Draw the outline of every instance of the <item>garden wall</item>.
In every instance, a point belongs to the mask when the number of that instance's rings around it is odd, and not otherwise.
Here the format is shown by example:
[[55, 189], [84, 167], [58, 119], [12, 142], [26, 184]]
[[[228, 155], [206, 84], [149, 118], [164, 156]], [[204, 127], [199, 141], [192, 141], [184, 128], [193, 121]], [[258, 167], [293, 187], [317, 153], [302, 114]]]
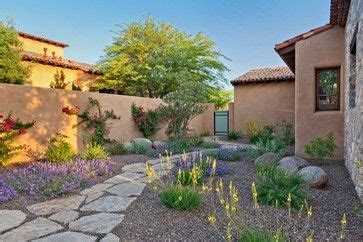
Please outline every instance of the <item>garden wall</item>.
[[[84, 148], [83, 139], [84, 132], [79, 128], [72, 128], [78, 121], [76, 116], [69, 116], [64, 114], [61, 109], [66, 106], [78, 106], [82, 112], [88, 105], [88, 97], [96, 98], [101, 104], [103, 110], [114, 110], [115, 114], [121, 118], [118, 120], [112, 120], [110, 127], [110, 138], [119, 141], [129, 141], [133, 138], [138, 137], [143, 137], [133, 122], [130, 110], [132, 103], [143, 106], [146, 109], [153, 109], [159, 106], [163, 102], [159, 99], [146, 98], [138, 97], [96, 93], [53, 89], [36, 87], [11, 85], [7, 84], [0, 84], [0, 114], [6, 114], [12, 110], [14, 118], [19, 118], [23, 121], [30, 121], [34, 120], [37, 122], [33, 128], [29, 129], [29, 133], [23, 136], [20, 143], [29, 145], [32, 150], [39, 151], [44, 150], [50, 138], [59, 132], [68, 136], [71, 143], [79, 152]], [[214, 126], [213, 119], [214, 105], [210, 104], [205, 112], [192, 121], [190, 127], [192, 133], [201, 133], [206, 132], [213, 133]], [[156, 134], [155, 139], [166, 140], [165, 127]], [[25, 156], [19, 156], [13, 161], [27, 160]]]

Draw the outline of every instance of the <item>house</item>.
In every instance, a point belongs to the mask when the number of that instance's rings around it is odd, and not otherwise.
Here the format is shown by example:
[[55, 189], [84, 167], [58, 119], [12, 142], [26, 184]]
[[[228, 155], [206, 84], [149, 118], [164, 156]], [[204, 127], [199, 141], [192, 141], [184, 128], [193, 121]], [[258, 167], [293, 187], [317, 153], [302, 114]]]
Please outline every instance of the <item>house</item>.
[[65, 81], [70, 84], [67, 85], [67, 89], [72, 89], [72, 84], [79, 87], [83, 90], [88, 90], [91, 84], [100, 74], [92, 65], [66, 59], [64, 56], [64, 49], [69, 46], [67, 44], [23, 32], [18, 32], [18, 37], [22, 44], [23, 49], [22, 56], [22, 62], [25, 66], [29, 66], [31, 71], [29, 79], [29, 84], [33, 86], [50, 88], [50, 84], [54, 79], [54, 75], [62, 70], [65, 75]]
[[231, 81], [234, 88], [234, 103], [230, 105], [231, 120], [230, 127], [235, 131], [243, 129], [246, 122], [252, 119], [259, 120], [267, 124], [274, 124], [286, 120], [294, 125], [296, 141], [295, 152], [297, 156], [304, 156], [304, 146], [314, 138], [326, 136], [330, 132], [334, 133], [337, 148], [336, 159], [345, 160], [345, 164], [350, 173], [359, 197], [363, 200], [363, 150], [363, 0], [331, 0], [330, 17], [329, 23], [311, 30], [275, 45], [275, 50], [287, 65], [282, 67], [263, 68], [252, 70]]

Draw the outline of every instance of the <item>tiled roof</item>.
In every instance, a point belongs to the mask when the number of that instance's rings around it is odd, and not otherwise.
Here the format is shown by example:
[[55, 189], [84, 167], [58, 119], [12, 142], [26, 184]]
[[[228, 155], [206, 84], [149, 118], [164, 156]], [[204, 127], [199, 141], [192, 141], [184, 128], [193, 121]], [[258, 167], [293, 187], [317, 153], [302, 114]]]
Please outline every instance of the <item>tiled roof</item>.
[[282, 66], [280, 67], [274, 67], [255, 69], [251, 70], [237, 78], [231, 81], [232, 86], [233, 85], [240, 85], [256, 83], [273, 82], [289, 81], [293, 81], [294, 79], [294, 75], [291, 71], [287, 66]]
[[351, 0], [331, 0], [330, 13], [330, 23], [336, 25], [340, 25], [340, 26], [344, 27], [346, 23], [350, 5]]
[[64, 43], [52, 40], [42, 37], [31, 34], [30, 34], [23, 32], [19, 31], [18, 34], [22, 37], [31, 39], [43, 42], [54, 45], [62, 47], [69, 47], [69, 45]]
[[102, 73], [98, 71], [97, 71], [93, 65], [78, 62], [71, 60], [63, 59], [58, 57], [54, 58], [50, 56], [46, 56], [38, 54], [31, 52], [24, 51], [23, 53], [22, 51], [22, 60], [27, 61], [34, 62], [47, 65], [55, 66], [72, 69], [76, 70], [80, 70], [88, 73], [100, 75]]

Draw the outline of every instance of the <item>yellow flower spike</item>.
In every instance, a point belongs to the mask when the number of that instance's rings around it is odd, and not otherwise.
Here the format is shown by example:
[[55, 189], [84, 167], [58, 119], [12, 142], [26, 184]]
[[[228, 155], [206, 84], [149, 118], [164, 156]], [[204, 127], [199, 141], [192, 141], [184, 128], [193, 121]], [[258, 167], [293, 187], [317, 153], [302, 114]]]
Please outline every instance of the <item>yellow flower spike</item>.
[[208, 221], [213, 224], [216, 222], [216, 216], [214, 215], [209, 215], [208, 217]]
[[228, 210], [230, 209], [230, 205], [227, 203], [226, 202], [225, 209]]
[[346, 226], [347, 223], [346, 214], [344, 213], [342, 218], [341, 223], [342, 226]]
[[231, 211], [235, 212], [237, 209], [235, 206], [232, 206], [231, 209]]
[[313, 211], [312, 212], [312, 207], [311, 205], [308, 209], [307, 214], [309, 218], [312, 217]]
[[221, 205], [224, 205], [225, 201], [223, 198], [220, 198], [219, 200]]
[[291, 198], [291, 194], [289, 192], [287, 200], [288, 203], [291, 203], [292, 199]]
[[313, 233], [311, 233], [311, 235], [310, 233], [308, 237], [306, 237], [306, 240], [304, 241], [309, 242], [313, 242]]

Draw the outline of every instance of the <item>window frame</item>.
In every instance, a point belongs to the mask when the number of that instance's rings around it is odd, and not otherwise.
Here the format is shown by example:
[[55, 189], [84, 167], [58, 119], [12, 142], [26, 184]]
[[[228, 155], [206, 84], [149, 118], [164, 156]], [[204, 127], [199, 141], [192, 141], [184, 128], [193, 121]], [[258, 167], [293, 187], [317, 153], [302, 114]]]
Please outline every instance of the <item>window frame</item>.
[[[341, 67], [339, 66], [333, 66], [331, 67], [315, 68], [315, 105], [315, 110], [316, 112], [333, 111], [340, 111], [340, 104], [341, 76]], [[324, 71], [325, 70], [337, 70], [338, 74], [337, 87], [337, 99], [336, 106], [332, 107], [326, 106], [320, 106], [319, 102], [320, 98], [319, 97], [319, 90], [320, 82], [318, 78], [318, 74], [320, 71]]]

